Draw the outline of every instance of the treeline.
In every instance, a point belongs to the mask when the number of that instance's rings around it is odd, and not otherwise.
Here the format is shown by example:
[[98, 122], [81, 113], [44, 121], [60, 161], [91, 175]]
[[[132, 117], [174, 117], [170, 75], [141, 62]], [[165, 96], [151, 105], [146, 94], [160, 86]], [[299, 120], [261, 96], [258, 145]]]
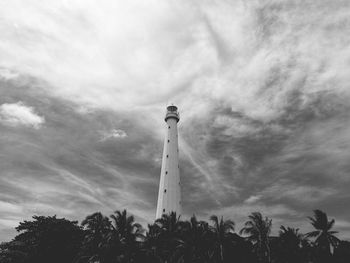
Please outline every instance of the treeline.
[[270, 236], [272, 220], [257, 212], [250, 214], [244, 226], [237, 234], [235, 230], [235, 222], [211, 215], [209, 222], [199, 220], [194, 216], [187, 220], [183, 220], [173, 212], [164, 216], [148, 226], [146, 230], [139, 224], [134, 221], [134, 217], [125, 211], [117, 211], [109, 217], [97, 213], [88, 216], [80, 223], [57, 217], [33, 216], [33, 220], [21, 222], [16, 228], [18, 235], [11, 241], [0, 244], [0, 263], [132, 263], [220, 263], [224, 262], [245, 263], [350, 263], [350, 242], [339, 240], [336, 236], [337, 231], [333, 231], [334, 219], [329, 220], [326, 213], [315, 209], [313, 217], [309, 217], [310, 222], [314, 229], [311, 233], [301, 234], [298, 229], [281, 226], [278, 236]]

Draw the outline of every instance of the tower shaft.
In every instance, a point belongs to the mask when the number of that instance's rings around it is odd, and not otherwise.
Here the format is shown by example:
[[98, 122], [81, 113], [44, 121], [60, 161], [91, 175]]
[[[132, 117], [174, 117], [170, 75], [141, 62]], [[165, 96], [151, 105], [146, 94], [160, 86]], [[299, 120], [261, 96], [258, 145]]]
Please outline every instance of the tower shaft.
[[164, 142], [163, 154], [158, 197], [157, 209], [156, 214], [156, 218], [160, 218], [163, 214], [167, 214], [171, 212], [176, 212], [177, 214], [181, 214], [181, 193], [180, 182], [178, 150], [178, 136], [177, 123], [179, 120], [179, 116], [176, 106], [168, 106], [166, 115], [165, 120], [167, 125], [166, 130], [166, 134]]

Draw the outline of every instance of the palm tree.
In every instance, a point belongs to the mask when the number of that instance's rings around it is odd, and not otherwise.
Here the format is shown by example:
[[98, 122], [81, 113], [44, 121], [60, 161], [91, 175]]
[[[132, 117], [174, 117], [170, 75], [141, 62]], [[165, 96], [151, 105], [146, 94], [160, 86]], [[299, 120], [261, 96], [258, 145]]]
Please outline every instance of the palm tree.
[[319, 250], [319, 253], [324, 254], [328, 258], [331, 254], [331, 248], [335, 248], [340, 241], [334, 234], [339, 233], [336, 231], [331, 231], [332, 227], [334, 226], [335, 220], [333, 219], [329, 221], [326, 213], [320, 210], [314, 210], [314, 217], [308, 217], [310, 220], [312, 225], [316, 230], [306, 234], [307, 237], [315, 238], [314, 242], [316, 246]]
[[303, 239], [303, 235], [299, 233], [299, 229], [292, 228], [288, 227], [286, 227], [282, 225], [280, 228], [278, 242], [278, 248], [277, 250], [279, 262], [283, 263], [296, 262], [300, 262], [302, 261], [301, 256], [301, 246]]
[[159, 228], [159, 234], [158, 236], [160, 244], [160, 248], [162, 256], [162, 258], [165, 262], [169, 262], [174, 255], [176, 244], [176, 239], [181, 238], [181, 233], [184, 226], [184, 222], [180, 220], [180, 216], [177, 216], [176, 212], [172, 212], [168, 214], [163, 214], [162, 217], [156, 220], [155, 223]]
[[145, 236], [145, 237], [142, 248], [142, 252], [147, 259], [143, 261], [158, 262], [162, 262], [161, 243], [161, 241], [159, 237], [161, 229], [160, 228], [158, 224], [148, 224], [148, 230]]
[[85, 236], [82, 247], [82, 253], [83, 255], [79, 258], [87, 258], [87, 262], [103, 261], [103, 246], [104, 248], [106, 238], [111, 229], [111, 223], [108, 217], [103, 216], [99, 211], [93, 214], [88, 216], [83, 220], [81, 224], [85, 231]]
[[253, 212], [248, 218], [250, 219], [245, 224], [244, 228], [241, 229], [240, 234], [245, 234], [249, 236], [246, 238], [254, 244], [257, 255], [260, 262], [266, 262], [264, 261], [270, 262], [270, 256], [269, 237], [271, 230], [272, 220], [266, 217], [265, 216], [265, 220], [260, 212]]
[[211, 231], [213, 232], [216, 245], [216, 246], [218, 250], [220, 263], [224, 261], [224, 247], [227, 242], [229, 239], [230, 233], [231, 235], [234, 231], [235, 223], [231, 220], [224, 220], [222, 216], [220, 220], [220, 222], [216, 215], [212, 215], [209, 219], [213, 222], [213, 226], [211, 227]]
[[210, 245], [210, 229], [208, 223], [202, 221], [198, 221], [194, 214], [190, 219], [190, 221], [184, 221], [181, 237], [176, 239], [176, 255], [175, 253], [176, 262], [193, 263], [204, 263], [209, 261], [211, 255], [212, 249]]
[[116, 212], [110, 216], [112, 220], [112, 230], [109, 237], [109, 241], [115, 243], [111, 245], [118, 246], [122, 253], [118, 255], [118, 260], [121, 262], [133, 262], [133, 257], [140, 246], [140, 242], [144, 239], [143, 232], [144, 231], [141, 225], [135, 222], [133, 216], [128, 216], [126, 210], [121, 211], [123, 212], [118, 211], [114, 211]]
[[163, 214], [161, 218], [160, 218], [155, 221], [159, 226], [161, 230], [162, 234], [171, 235], [173, 235], [179, 231], [181, 226], [183, 222], [180, 220], [180, 216], [181, 215], [177, 216], [176, 212], [172, 212], [168, 214]]

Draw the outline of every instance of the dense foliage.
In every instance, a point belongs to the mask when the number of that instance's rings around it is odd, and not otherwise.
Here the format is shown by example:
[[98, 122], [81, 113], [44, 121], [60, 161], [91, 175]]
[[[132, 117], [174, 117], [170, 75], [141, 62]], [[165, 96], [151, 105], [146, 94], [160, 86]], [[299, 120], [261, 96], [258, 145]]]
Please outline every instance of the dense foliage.
[[21, 222], [16, 229], [19, 233], [13, 240], [0, 244], [0, 263], [7, 263], [136, 263], [140, 262], [163, 263], [220, 263], [224, 262], [247, 263], [341, 263], [350, 262], [350, 242], [340, 240], [334, 235], [338, 232], [332, 231], [335, 221], [329, 220], [326, 214], [319, 210], [314, 210], [314, 216], [308, 218], [315, 231], [301, 235], [298, 229], [281, 226], [278, 236], [271, 237], [272, 220], [258, 212], [252, 213], [238, 235], [235, 231], [235, 223], [231, 220], [226, 220], [222, 217], [211, 216], [209, 222], [199, 221], [194, 215], [186, 222], [174, 213], [164, 215], [148, 226], [147, 230], [143, 229], [141, 225], [135, 222], [134, 217], [124, 210], [107, 217], [100, 213], [95, 213], [86, 217], [79, 226], [77, 222], [55, 217], [33, 216], [33, 220]]

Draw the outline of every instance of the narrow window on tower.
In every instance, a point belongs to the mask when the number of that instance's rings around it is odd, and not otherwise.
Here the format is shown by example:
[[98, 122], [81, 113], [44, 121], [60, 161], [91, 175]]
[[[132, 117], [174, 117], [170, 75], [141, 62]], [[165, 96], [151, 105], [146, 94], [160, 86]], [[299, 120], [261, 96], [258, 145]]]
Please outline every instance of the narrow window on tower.
[[168, 140], [168, 142], [169, 144], [170, 140]]
[[169, 156], [170, 155], [165, 156], [168, 158]]
[[165, 209], [163, 209], [163, 212], [165, 212]]
[[166, 189], [164, 189], [164, 193], [166, 193]]
[[166, 171], [165, 174], [168, 174], [168, 171]]
[[170, 126], [168, 126], [168, 129], [170, 129]]

